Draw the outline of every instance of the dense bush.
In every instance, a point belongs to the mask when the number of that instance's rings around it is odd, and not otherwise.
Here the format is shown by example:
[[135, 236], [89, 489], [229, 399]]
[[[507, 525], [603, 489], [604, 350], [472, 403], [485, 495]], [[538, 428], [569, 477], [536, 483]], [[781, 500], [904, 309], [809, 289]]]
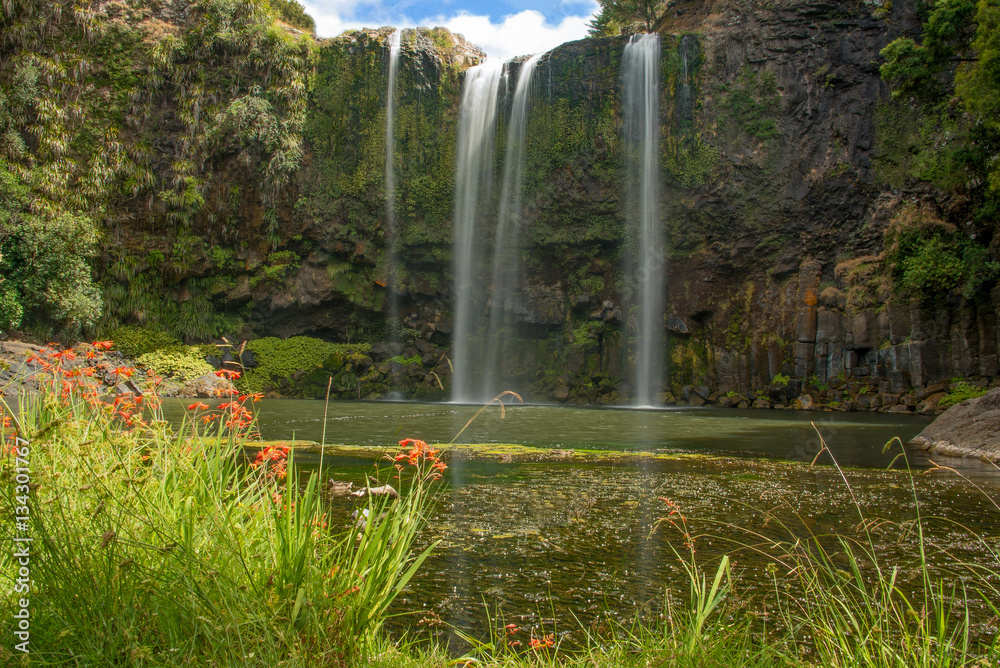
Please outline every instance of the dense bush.
[[93, 279], [89, 262], [96, 255], [98, 236], [94, 222], [86, 215], [66, 210], [60, 204], [41, 200], [35, 188], [18, 175], [10, 164], [0, 158], [0, 289], [0, 327], [16, 327], [20, 325], [61, 328], [74, 332], [94, 324], [100, 315], [101, 293]]
[[164, 331], [133, 326], [125, 326], [115, 329], [110, 336], [115, 348], [128, 358], [135, 359], [142, 355], [150, 353], [168, 347], [176, 347], [181, 343], [179, 339]]
[[984, 284], [988, 284], [1000, 274], [1000, 263], [990, 257], [988, 250], [974, 240], [923, 212], [904, 211], [886, 231], [886, 257], [896, 290], [927, 301], [939, 300], [952, 293], [960, 293], [967, 299], [972, 299]]
[[204, 351], [199, 346], [177, 346], [157, 350], [140, 355], [136, 360], [138, 364], [153, 371], [158, 375], [185, 381], [200, 377], [213, 371], [213, 367], [205, 361]]
[[948, 395], [941, 399], [938, 406], [942, 408], [946, 408], [960, 403], [968, 399], [973, 399], [983, 396], [989, 390], [986, 388], [979, 388], [971, 385], [964, 380], [954, 385]]
[[[246, 349], [253, 353], [257, 367], [246, 370], [239, 382], [240, 386], [247, 391], [258, 392], [274, 384], [289, 380], [297, 373], [306, 373], [325, 366], [330, 358], [336, 356], [341, 358], [354, 354], [371, 352], [371, 344], [366, 343], [352, 344], [337, 344], [310, 337], [298, 336], [283, 340], [275, 337], [268, 337], [254, 340], [248, 343]], [[330, 371], [337, 371], [343, 363], [342, 358], [340, 363], [330, 365]]]

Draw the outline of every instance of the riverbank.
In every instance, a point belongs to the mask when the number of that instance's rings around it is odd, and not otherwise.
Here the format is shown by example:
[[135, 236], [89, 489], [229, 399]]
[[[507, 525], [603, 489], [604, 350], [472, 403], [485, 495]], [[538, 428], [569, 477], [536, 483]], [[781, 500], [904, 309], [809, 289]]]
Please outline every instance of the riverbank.
[[[114, 341], [104, 341], [97, 349], [78, 355], [62, 356], [68, 370], [95, 380], [104, 392], [121, 395], [139, 395], [143, 384], [155, 380], [157, 384], [157, 395], [162, 397], [208, 398], [227, 396], [234, 387], [230, 379], [223, 374], [218, 374], [206, 364], [200, 373], [178, 373], [172, 376], [164, 376], [139, 364], [115, 349]], [[19, 341], [0, 341], [0, 394], [11, 406], [16, 406], [21, 394], [38, 394], [44, 382], [51, 381], [51, 365], [46, 354], [63, 350], [59, 345], [50, 346]], [[128, 369], [128, 373], [115, 372]]]
[[[78, 372], [99, 381], [104, 392], [125, 396], [137, 395], [142, 384], [155, 379], [159, 396], [202, 399], [228, 396], [232, 393], [277, 396], [323, 396], [328, 388], [333, 398], [354, 399], [359, 392], [335, 389], [347, 386], [370, 389], [369, 398], [381, 396], [407, 366], [387, 358], [377, 365], [374, 361], [395, 351], [390, 346], [345, 346], [309, 340], [260, 340], [235, 347], [227, 342], [190, 346], [174, 343], [150, 350], [124, 338], [124, 343], [100, 342], [107, 349], [99, 360], [84, 355], [65, 360]], [[895, 393], [886, 388], [855, 381], [834, 380], [829, 384], [806, 383], [779, 376], [769, 387], [752, 394], [714, 392], [707, 387], [684, 387], [679, 398], [668, 392], [662, 396], [666, 407], [721, 407], [764, 411], [779, 410], [837, 413], [860, 412], [931, 416], [939, 415], [948, 407], [982, 395], [993, 385], [983, 380], [936, 383]], [[13, 406], [19, 394], [39, 392], [38, 378], [48, 373], [43, 353], [56, 350], [22, 341], [0, 341], [0, 394]], [[930, 437], [916, 440], [911, 444], [938, 456], [972, 457], [989, 461], [1000, 461], [1000, 444], [991, 431], [980, 429], [968, 444], [963, 430], [947, 438]], [[309, 352], [328, 354], [322, 364], [307, 371], [317, 357]], [[444, 386], [436, 372], [426, 377], [439, 386], [436, 396]], [[425, 356], [447, 361], [443, 352], [435, 351]], [[363, 387], [354, 370], [366, 369]], [[129, 358], [118, 347], [140, 353]], [[417, 356], [409, 369], [423, 368]], [[116, 371], [128, 368], [128, 376]], [[313, 350], [318, 342], [325, 348]], [[445, 381], [448, 371], [441, 369]]]
[[[420, 348], [389, 343], [363, 344], [333, 344], [307, 337], [286, 339], [264, 338], [236, 345], [227, 341], [189, 346], [171, 340], [157, 341], [147, 331], [121, 327], [122, 341], [111, 342], [115, 363], [132, 367], [143, 377], [155, 375], [163, 380], [160, 396], [202, 398], [216, 396], [233, 386], [219, 371], [237, 371], [244, 376], [236, 385], [243, 391], [278, 398], [325, 398], [328, 391], [333, 399], [380, 399], [390, 397], [426, 401], [447, 400], [451, 372], [447, 349], [425, 344]], [[905, 387], [891, 381], [865, 377], [834, 378], [825, 383], [798, 380], [779, 375], [768, 385], [752, 392], [721, 392], [706, 385], [681, 387], [677, 393], [665, 391], [660, 398], [663, 406], [820, 411], [864, 411], [906, 414], [937, 415], [964, 398], [975, 397], [1000, 384], [1000, 379], [963, 379]], [[21, 384], [31, 388], [34, 375], [41, 369], [29, 359], [46, 346], [18, 341], [0, 341], [0, 387], [10, 397]], [[545, 390], [519, 393], [535, 401], [574, 405], [628, 405], [627, 395], [603, 378], [592, 378], [579, 391]], [[112, 390], [117, 386], [110, 377], [106, 383]]]

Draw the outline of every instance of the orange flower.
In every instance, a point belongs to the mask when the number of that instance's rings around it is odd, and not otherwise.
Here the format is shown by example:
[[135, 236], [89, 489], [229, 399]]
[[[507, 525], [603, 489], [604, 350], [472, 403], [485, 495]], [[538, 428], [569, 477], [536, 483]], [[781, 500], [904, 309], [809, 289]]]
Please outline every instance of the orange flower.
[[202, 402], [196, 402], [188, 405], [187, 410], [204, 410], [209, 408], [209, 405]]
[[240, 378], [241, 373], [233, 370], [225, 369], [220, 369], [214, 372], [216, 376], [222, 378], [226, 378], [230, 380], [235, 380]]

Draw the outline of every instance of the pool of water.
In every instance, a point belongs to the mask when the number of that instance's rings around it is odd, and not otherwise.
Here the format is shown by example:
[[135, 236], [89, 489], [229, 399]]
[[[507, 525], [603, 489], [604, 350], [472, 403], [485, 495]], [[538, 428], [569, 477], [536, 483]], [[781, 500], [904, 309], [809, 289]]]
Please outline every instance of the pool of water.
[[[895, 455], [883, 453], [883, 446], [895, 436], [908, 441], [931, 422], [926, 417], [856, 412], [810, 412], [721, 409], [681, 409], [639, 410], [619, 408], [593, 408], [543, 405], [507, 406], [502, 417], [498, 406], [489, 406], [462, 432], [463, 427], [482, 407], [465, 405], [343, 401], [329, 403], [325, 442], [342, 444], [391, 445], [405, 436], [440, 443], [512, 443], [541, 448], [575, 448], [624, 451], [692, 452], [811, 461], [820, 449], [818, 433], [822, 435], [843, 466], [885, 467]], [[319, 441], [323, 435], [324, 402], [311, 400], [265, 400], [256, 405], [262, 437], [268, 439], [296, 438]], [[183, 413], [182, 401], [164, 406], [169, 418], [176, 419]], [[925, 466], [928, 462], [915, 452], [914, 465]]]
[[[767, 541], [835, 532], [859, 538], [867, 526], [886, 565], [912, 567], [918, 545], [912, 522], [917, 516], [932, 517], [926, 537], [930, 562], [944, 574], [956, 564], [981, 562], [987, 552], [972, 533], [996, 539], [1000, 513], [991, 500], [1000, 497], [1000, 472], [993, 466], [964, 460], [943, 462], [959, 472], [937, 469], [924, 454], [910, 451], [904, 461], [899, 442], [882, 451], [893, 438], [909, 440], [930, 422], [928, 418], [868, 413], [807, 413], [718, 409], [640, 410], [551, 406], [508, 406], [503, 417], [491, 406], [466, 427], [480, 406], [335, 401], [327, 408], [326, 443], [393, 447], [400, 438], [413, 437], [433, 442], [512, 443], [539, 449], [589, 449], [610, 453], [585, 462], [513, 459], [497, 456], [450, 462], [440, 499], [421, 541], [441, 540], [439, 547], [394, 606], [393, 631], [437, 636], [460, 646], [456, 631], [485, 636], [489, 626], [513, 622], [529, 630], [564, 633], [567, 641], [582, 640], [581, 626], [592, 627], [611, 619], [626, 621], [659, 611], [667, 591], [683, 600], [687, 585], [677, 559], [687, 554], [683, 533], [676, 527], [657, 523], [670, 512], [663, 498], [669, 498], [686, 516], [699, 561], [730, 553], [742, 597], [755, 598], [773, 590]], [[322, 439], [324, 402], [277, 400], [258, 403], [260, 428], [264, 439]], [[373, 465], [370, 459], [342, 455], [324, 461], [323, 477], [361, 483]], [[613, 455], [632, 452], [705, 455], [672, 459]], [[845, 470], [842, 475], [825, 452], [812, 464], [820, 450], [819, 433]], [[318, 455], [301, 454], [299, 465], [317, 471]], [[167, 408], [168, 417], [177, 419], [184, 411], [178, 403]]]

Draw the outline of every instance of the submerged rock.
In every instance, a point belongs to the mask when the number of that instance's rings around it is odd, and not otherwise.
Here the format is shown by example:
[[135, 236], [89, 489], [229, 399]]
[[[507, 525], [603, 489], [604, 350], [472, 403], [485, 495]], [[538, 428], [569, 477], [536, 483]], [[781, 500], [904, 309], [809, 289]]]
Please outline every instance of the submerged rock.
[[1000, 461], [1000, 388], [995, 388], [982, 397], [966, 400], [948, 409], [908, 444], [939, 455], [977, 458], [989, 461]]

